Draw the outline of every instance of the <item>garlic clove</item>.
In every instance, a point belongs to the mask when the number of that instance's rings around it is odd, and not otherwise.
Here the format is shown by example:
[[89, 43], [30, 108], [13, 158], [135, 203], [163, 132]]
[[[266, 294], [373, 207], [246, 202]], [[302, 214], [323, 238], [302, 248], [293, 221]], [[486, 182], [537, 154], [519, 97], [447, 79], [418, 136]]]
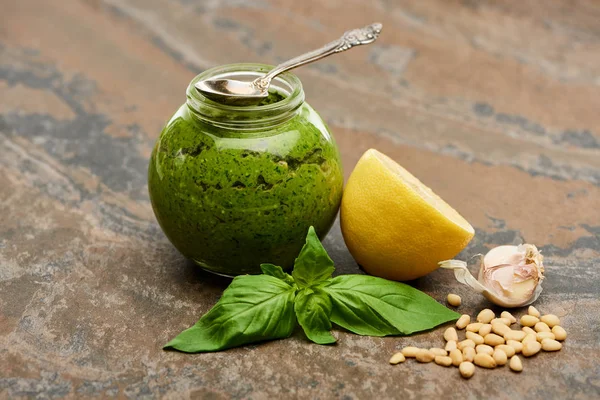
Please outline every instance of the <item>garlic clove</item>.
[[505, 304], [514, 304], [515, 307], [529, 304], [537, 299], [541, 291], [540, 283], [543, 278], [543, 257], [535, 246], [530, 244], [524, 244], [517, 246], [499, 246], [491, 250], [485, 257], [481, 266], [478, 280], [487, 288], [491, 289], [497, 297], [503, 298]]
[[544, 271], [543, 262], [543, 257], [535, 246], [530, 244], [525, 244], [517, 246], [499, 246], [491, 250], [484, 256], [479, 255], [479, 272], [477, 281], [471, 274], [465, 262], [458, 260], [448, 260], [440, 263], [440, 267], [453, 270], [458, 281], [469, 286], [495, 304], [506, 307], [518, 307], [530, 304], [538, 298], [542, 290], [541, 283]]

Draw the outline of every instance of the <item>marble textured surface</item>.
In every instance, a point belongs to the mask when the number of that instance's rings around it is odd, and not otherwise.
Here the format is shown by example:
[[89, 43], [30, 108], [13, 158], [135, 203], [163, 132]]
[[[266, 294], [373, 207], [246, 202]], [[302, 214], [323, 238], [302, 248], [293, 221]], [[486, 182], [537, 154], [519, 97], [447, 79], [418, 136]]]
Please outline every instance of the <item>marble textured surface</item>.
[[[587, 399], [600, 397], [600, 5], [596, 1], [529, 1], [255, 0], [66, 0], [62, 1], [0, 0], [0, 389], [0, 398], [237, 398], [389, 399], [394, 398], [556, 398]], [[466, 257], [496, 245], [525, 241], [537, 244], [547, 257], [547, 280], [537, 308], [559, 315], [570, 335], [561, 353], [539, 355], [524, 361], [524, 371], [518, 376], [505, 369], [479, 370], [469, 382], [460, 378], [456, 369], [410, 363], [392, 368], [386, 361], [395, 350], [409, 344], [440, 345], [440, 330], [404, 338], [368, 338], [335, 331], [340, 343], [329, 347], [310, 344], [299, 330], [289, 339], [212, 354], [192, 355], [161, 351], [161, 344], [192, 323], [215, 303], [228, 281], [199, 272], [168, 243], [153, 217], [147, 194], [146, 161], [161, 127], [184, 98], [185, 86], [196, 73], [217, 64], [246, 61], [275, 63], [322, 44], [348, 28], [380, 20], [385, 28], [379, 42], [298, 70], [308, 99], [329, 124], [340, 146], [347, 176], [364, 150], [377, 147], [401, 163], [453, 205], [476, 227], [476, 238], [462, 254]], [[441, 301], [450, 290], [464, 296], [461, 311], [472, 314], [489, 304], [457, 285], [447, 272], [437, 271], [413, 284]], [[341, 273], [360, 272], [345, 248], [337, 223], [325, 242]]]

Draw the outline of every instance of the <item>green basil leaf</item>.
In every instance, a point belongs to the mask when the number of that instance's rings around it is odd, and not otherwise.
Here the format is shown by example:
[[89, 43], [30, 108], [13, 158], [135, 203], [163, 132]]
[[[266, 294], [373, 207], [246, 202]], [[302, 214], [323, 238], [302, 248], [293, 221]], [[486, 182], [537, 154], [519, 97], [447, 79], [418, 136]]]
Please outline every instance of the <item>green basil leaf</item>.
[[267, 275], [246, 275], [236, 277], [225, 291], [217, 304], [192, 327], [184, 331], [163, 347], [186, 352], [201, 352], [218, 351], [245, 344], [290, 336], [296, 324], [296, 320], [294, 312], [294, 303], [296, 288], [277, 278]]
[[335, 337], [330, 333], [331, 327], [330, 317], [332, 309], [332, 303], [327, 293], [319, 289], [306, 288], [302, 290], [297, 294], [294, 305], [296, 316], [306, 335], [310, 340], [318, 344], [331, 344], [336, 342]]
[[333, 262], [322, 245], [313, 227], [311, 225], [306, 238], [306, 242], [295, 261], [292, 275], [295, 281], [300, 288], [308, 287], [316, 285], [330, 278], [335, 269]]
[[365, 275], [342, 275], [333, 279], [322, 288], [331, 296], [333, 307], [331, 317], [331, 321], [350, 331], [361, 335], [380, 336], [403, 334], [407, 335], [416, 332], [431, 329], [440, 324], [457, 319], [461, 315], [437, 303], [433, 298], [424, 293], [405, 284]]
[[264, 274], [272, 276], [282, 280], [291, 285], [294, 285], [294, 280], [291, 275], [285, 273], [281, 267], [272, 264], [266, 263], [261, 264], [261, 269]]

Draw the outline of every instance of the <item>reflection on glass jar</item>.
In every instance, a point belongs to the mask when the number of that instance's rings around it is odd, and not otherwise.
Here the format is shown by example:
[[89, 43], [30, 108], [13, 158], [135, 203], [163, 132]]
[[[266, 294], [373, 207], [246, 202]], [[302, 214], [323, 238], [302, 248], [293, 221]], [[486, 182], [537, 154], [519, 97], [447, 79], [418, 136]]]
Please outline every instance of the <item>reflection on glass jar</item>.
[[210, 77], [224, 77], [243, 80], [254, 78], [273, 67], [257, 64], [235, 64], [210, 69], [194, 78], [187, 89], [187, 102], [181, 106], [164, 128], [153, 150], [149, 167], [149, 192], [155, 214], [165, 234], [179, 251], [205, 269], [219, 274], [232, 275], [260, 272], [260, 263], [272, 263], [289, 269], [304, 242], [309, 226], [313, 225], [320, 237], [324, 237], [335, 219], [342, 195], [343, 177], [338, 149], [326, 126], [317, 113], [305, 102], [301, 83], [297, 77], [287, 72], [273, 81], [269, 98], [258, 106], [226, 106], [204, 98], [193, 86], [196, 81]]

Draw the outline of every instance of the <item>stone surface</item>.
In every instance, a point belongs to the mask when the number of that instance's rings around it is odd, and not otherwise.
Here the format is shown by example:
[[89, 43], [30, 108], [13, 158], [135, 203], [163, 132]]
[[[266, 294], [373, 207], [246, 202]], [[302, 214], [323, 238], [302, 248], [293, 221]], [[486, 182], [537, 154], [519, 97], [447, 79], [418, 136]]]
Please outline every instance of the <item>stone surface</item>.
[[[62, 1], [0, 0], [0, 228], [0, 397], [79, 398], [85, 397], [182, 398], [461, 398], [597, 398], [600, 394], [600, 98], [600, 6], [594, 1], [490, 1], [366, 1], [66, 0]], [[165, 342], [190, 325], [216, 302], [228, 281], [200, 272], [179, 255], [164, 237], [153, 216], [147, 195], [146, 170], [148, 155], [163, 123], [184, 99], [185, 86], [197, 72], [218, 64], [246, 61], [277, 62], [318, 46], [347, 29], [378, 20], [384, 23], [384, 33], [375, 45], [354, 50], [299, 70], [308, 100], [328, 122], [342, 151], [347, 176], [364, 150], [375, 146], [400, 162], [461, 212], [476, 228], [477, 236], [461, 256], [468, 257], [496, 245], [525, 241], [537, 244], [546, 256], [547, 278], [537, 309], [559, 315], [570, 335], [561, 351], [524, 360], [524, 371], [517, 376], [505, 368], [490, 371], [479, 369], [469, 382], [460, 378], [457, 369], [411, 363], [391, 367], [386, 360], [404, 345], [441, 346], [441, 330], [403, 338], [363, 338], [336, 329], [337, 346], [311, 345], [299, 330], [291, 338], [212, 354], [190, 355], [160, 350]], [[473, 314], [489, 303], [456, 284], [448, 273], [438, 271], [412, 284], [442, 301], [450, 290], [463, 296], [462, 312]], [[324, 242], [342, 274], [360, 272], [345, 247], [337, 224]]]

